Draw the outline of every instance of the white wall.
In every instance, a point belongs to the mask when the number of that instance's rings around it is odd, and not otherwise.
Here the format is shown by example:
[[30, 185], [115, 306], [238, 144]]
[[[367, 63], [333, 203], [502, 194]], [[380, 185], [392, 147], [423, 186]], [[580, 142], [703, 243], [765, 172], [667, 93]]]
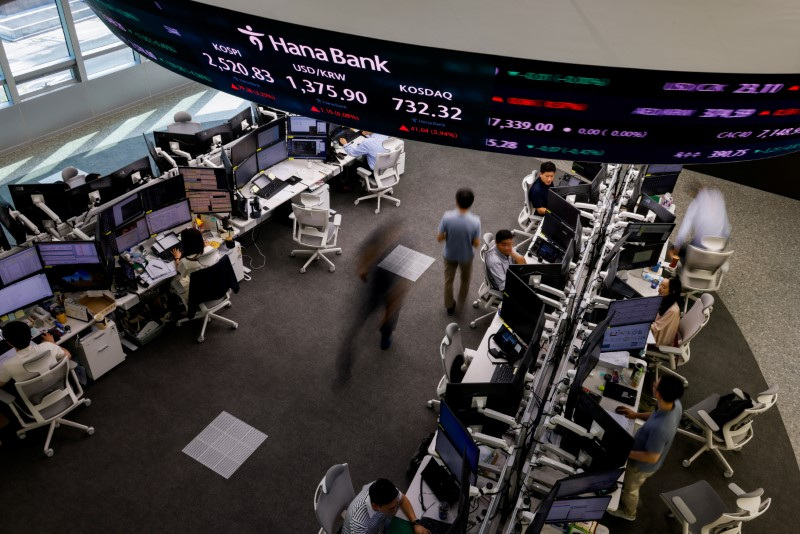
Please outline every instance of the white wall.
[[60, 132], [117, 111], [141, 101], [193, 82], [149, 61], [98, 78], [66, 87], [0, 110], [0, 154], [29, 145], [37, 140]]

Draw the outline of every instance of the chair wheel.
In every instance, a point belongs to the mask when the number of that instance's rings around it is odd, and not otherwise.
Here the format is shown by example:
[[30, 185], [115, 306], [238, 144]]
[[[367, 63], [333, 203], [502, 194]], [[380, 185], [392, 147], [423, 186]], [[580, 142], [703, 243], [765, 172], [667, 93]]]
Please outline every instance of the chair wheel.
[[375, 214], [379, 214], [380, 213], [380, 209], [376, 209], [375, 212]]
[[341, 255], [342, 253], [342, 251], [340, 250], [336, 252], [337, 255]]
[[228, 302], [227, 304], [226, 302], [226, 308], [231, 308], [232, 306], [232, 302]]
[[691, 464], [692, 463], [688, 460], [683, 460], [682, 462], [682, 466], [686, 468], [688, 468]]
[[737, 453], [741, 452], [742, 448], [743, 447], [739, 447], [732, 450], [736, 453]]
[[401, 201], [399, 200], [397, 201], [396, 202], [396, 206], [398, 206], [399, 207], [401, 203]]
[[238, 323], [235, 323], [231, 325], [231, 328], [235, 330], [236, 329], [238, 329]]
[[86, 407], [91, 406], [92, 402], [90, 399], [86, 398], [84, 403]]
[[333, 273], [335, 271], [335, 267], [333, 266], [329, 268], [329, 272]]
[[94, 435], [95, 431], [94, 427], [89, 427], [86, 431], [87, 434], [90, 435]]
[[54, 450], [51, 448], [45, 450], [45, 455], [48, 457], [52, 457], [54, 454]]
[[731, 478], [733, 475], [733, 471], [725, 471], [724, 473], [724, 477], [727, 478]]
[[294, 257], [296, 256], [295, 252], [290, 252], [290, 257]]
[[24, 433], [18, 434], [18, 438], [21, 439], [25, 439], [26, 437], [26, 433], [22, 432]]
[[202, 343], [204, 341], [204, 337], [203, 336], [199, 336], [197, 339], [198, 344], [199, 343]]
[[307, 271], [306, 270], [305, 268], [301, 268], [300, 271], [301, 274], [303, 274]]
[[355, 200], [354, 203], [354, 205], [358, 205], [359, 204], [359, 200]]
[[475, 327], [476, 329], [476, 323], [477, 322], [474, 321], [470, 322], [470, 327], [474, 329]]
[[479, 302], [478, 301], [474, 301], [472, 305], [474, 308], [478, 308], [479, 304]]
[[427, 408], [432, 409], [433, 407], [433, 402], [434, 401], [430, 400], [425, 404], [427, 404]]

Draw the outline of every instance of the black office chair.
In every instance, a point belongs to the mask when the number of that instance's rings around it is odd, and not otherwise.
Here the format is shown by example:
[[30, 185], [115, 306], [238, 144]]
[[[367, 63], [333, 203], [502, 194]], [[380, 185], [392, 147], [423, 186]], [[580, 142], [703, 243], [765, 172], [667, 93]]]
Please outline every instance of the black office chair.
[[[203, 342], [206, 328], [210, 319], [216, 319], [228, 324], [234, 329], [238, 328], [238, 323], [215, 313], [222, 308], [233, 306], [230, 300], [231, 292], [238, 293], [240, 287], [228, 255], [223, 255], [216, 264], [191, 273], [190, 277], [187, 318], [179, 320], [177, 324], [179, 326], [188, 321], [198, 318], [203, 318], [203, 325], [197, 341]], [[196, 317], [198, 310], [201, 314]]]

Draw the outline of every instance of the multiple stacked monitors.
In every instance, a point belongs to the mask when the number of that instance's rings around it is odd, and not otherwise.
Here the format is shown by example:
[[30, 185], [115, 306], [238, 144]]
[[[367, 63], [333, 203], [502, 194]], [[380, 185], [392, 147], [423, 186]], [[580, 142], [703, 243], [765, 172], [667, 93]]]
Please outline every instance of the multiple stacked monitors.
[[0, 280], [3, 286], [7, 286], [30, 275], [42, 270], [42, 265], [39, 256], [35, 247], [31, 247], [6, 257], [0, 260]]
[[232, 200], [228, 185], [227, 175], [224, 169], [201, 167], [184, 167], [179, 169], [183, 180], [186, 196], [189, 201], [191, 211], [196, 214], [213, 213], [230, 213], [232, 209]]
[[50, 298], [53, 296], [53, 292], [44, 273], [40, 273], [7, 286], [0, 289], [0, 315], [4, 315]]
[[227, 123], [234, 139], [241, 137], [244, 133], [246, 128], [253, 125], [253, 118], [251, 109], [249, 106], [238, 113], [228, 120]]
[[469, 484], [474, 485], [477, 479], [477, 473], [479, 458], [479, 449], [466, 428], [444, 401], [440, 406], [440, 412], [437, 438], [435, 447], [437, 452], [447, 468], [454, 476], [460, 474], [462, 466], [466, 461], [470, 472]]
[[659, 261], [663, 247], [663, 243], [654, 243], [656, 244], [639, 245], [635, 246], [631, 245], [626, 245], [620, 253], [620, 258], [618, 268], [620, 270], [628, 270], [653, 266]]
[[56, 214], [63, 221], [67, 221], [69, 218], [79, 216], [88, 209], [88, 197], [84, 191], [85, 185], [70, 191], [64, 183], [53, 183], [51, 184], [10, 184], [9, 189], [13, 203], [17, 210], [24, 215], [40, 228], [47, 225], [52, 219], [34, 203], [33, 195], [39, 195], [46, 206]]
[[288, 119], [288, 124], [287, 135], [324, 136], [322, 137], [327, 137], [328, 131], [328, 123], [317, 119], [300, 116], [290, 116]]
[[539, 337], [544, 324], [544, 304], [533, 289], [513, 270], [507, 270], [506, 282], [503, 292], [503, 301], [500, 310], [500, 317], [507, 326], [525, 344], [532, 343], [538, 345]]
[[183, 200], [176, 203], [148, 213], [145, 216], [149, 234], [154, 235], [174, 227], [191, 222], [192, 218], [188, 200]]
[[261, 148], [257, 154], [257, 162], [258, 170], [265, 171], [284, 160], [288, 157], [287, 145], [282, 142], [278, 142], [266, 148]]
[[666, 242], [675, 226], [675, 223], [655, 223], [629, 222], [625, 231], [629, 234], [628, 241], [634, 243], [662, 243]]
[[327, 159], [330, 145], [328, 134], [329, 127], [327, 122], [322, 121], [312, 118], [300, 116], [290, 116], [288, 120], [287, 136], [288, 142], [288, 157], [302, 159]]
[[604, 170], [604, 166], [602, 163], [588, 162], [579, 162], [575, 161], [577, 162], [573, 162], [572, 168], [572, 172], [577, 174], [588, 180], [593, 178], [597, 175], [599, 171]]

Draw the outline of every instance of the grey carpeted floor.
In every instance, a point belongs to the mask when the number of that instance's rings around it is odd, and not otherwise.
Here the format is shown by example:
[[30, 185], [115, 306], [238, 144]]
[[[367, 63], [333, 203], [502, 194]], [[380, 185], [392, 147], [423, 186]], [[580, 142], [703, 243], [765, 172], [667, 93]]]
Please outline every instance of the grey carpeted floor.
[[[163, 335], [86, 390], [94, 404], [77, 412], [74, 419], [94, 425], [97, 431], [91, 438], [69, 428], [59, 429], [54, 440], [55, 457], [46, 460], [40, 451], [45, 432], [32, 432], [23, 443], [5, 434], [0, 452], [0, 498], [5, 503], [2, 532], [92, 532], [167, 531], [296, 533], [317, 531], [311, 500], [317, 483], [331, 464], [348, 461], [356, 487], [384, 475], [404, 488], [407, 462], [419, 443], [435, 426], [436, 415], [425, 407], [442, 373], [437, 347], [449, 318], [443, 313], [441, 250], [434, 237], [441, 213], [452, 207], [455, 188], [468, 185], [476, 192], [475, 212], [481, 216], [485, 232], [513, 226], [521, 204], [520, 178], [536, 165], [535, 161], [408, 142], [407, 171], [394, 193], [404, 201], [399, 209], [389, 204], [376, 216], [373, 203], [351, 204], [357, 193], [333, 194], [332, 204], [344, 217], [339, 241], [345, 253], [333, 257], [338, 269], [332, 274], [321, 264], [311, 266], [305, 275], [299, 274], [300, 258], [290, 258], [291, 230], [282, 219], [269, 222], [251, 237], [265, 257], [265, 267], [254, 271], [225, 314], [241, 324], [237, 331], [211, 324], [204, 345], [194, 343], [200, 326], [193, 323]], [[342, 388], [333, 388], [334, 358], [363, 286], [354, 273], [355, 249], [376, 224], [392, 219], [409, 229], [406, 245], [437, 260], [412, 288], [402, 312], [392, 348], [384, 353], [378, 349], [379, 336], [374, 323], [366, 324], [359, 337], [352, 381]], [[739, 454], [727, 453], [736, 472], [732, 480], [747, 490], [762, 486], [774, 502], [768, 514], [746, 527], [746, 532], [782, 532], [786, 520], [797, 515], [800, 474], [777, 409], [757, 420], [755, 439]], [[691, 384], [685, 397], [687, 406], [713, 391], [723, 391], [735, 385], [754, 394], [766, 385], [745, 340], [722, 302], [717, 302], [710, 322], [693, 343], [693, 360], [683, 368]], [[634, 525], [610, 518], [604, 522], [616, 532], [678, 532], [667, 521], [657, 493], [706, 478], [730, 503], [721, 469], [709, 453], [687, 470], [679, 464], [696, 446], [680, 436], [663, 469], [643, 488], [639, 520]], [[180, 452], [223, 409], [269, 435], [267, 440], [228, 481]], [[484, 330], [466, 326], [476, 312], [470, 307], [459, 316], [466, 346], [476, 347]], [[246, 249], [256, 267], [263, 260], [254, 245]], [[479, 282], [478, 262], [470, 293], [474, 298]]]

